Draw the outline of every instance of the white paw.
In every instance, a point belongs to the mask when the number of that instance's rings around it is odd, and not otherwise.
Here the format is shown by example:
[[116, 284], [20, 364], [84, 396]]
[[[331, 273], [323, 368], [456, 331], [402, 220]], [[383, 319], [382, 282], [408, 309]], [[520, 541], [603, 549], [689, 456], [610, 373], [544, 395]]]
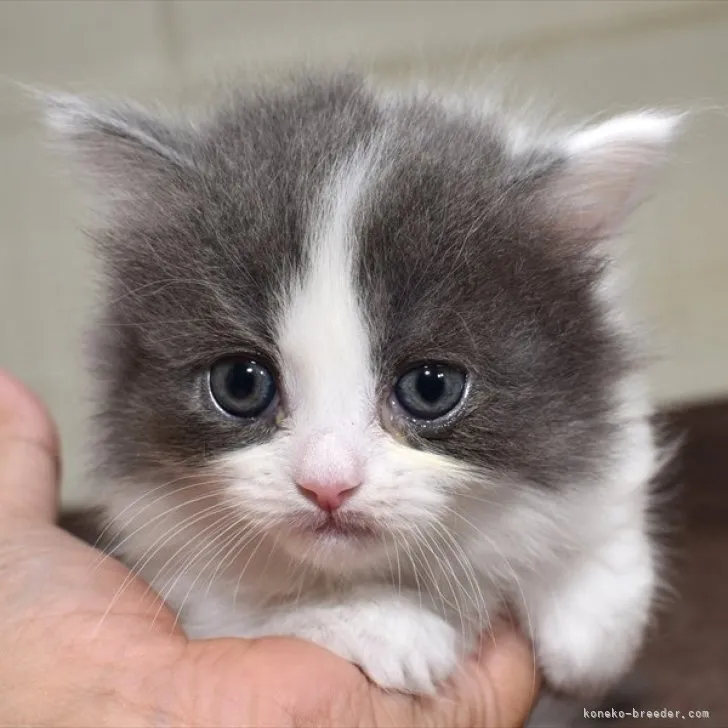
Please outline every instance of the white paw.
[[381, 621], [381, 630], [371, 635], [365, 631], [343, 636], [342, 643], [346, 643], [346, 657], [360, 667], [372, 681], [384, 688], [412, 693], [434, 694], [437, 684], [450, 677], [455, 670], [459, 661], [458, 638], [456, 630], [435, 614], [423, 611], [419, 615], [406, 617], [396, 613]]
[[654, 583], [654, 574], [647, 543], [638, 539], [631, 544], [626, 539], [601, 552], [602, 559], [585, 568], [560, 590], [554, 590], [533, 610], [536, 648], [547, 680], [552, 687], [563, 692], [587, 697], [603, 695], [628, 671], [640, 647], [649, 616]]
[[338, 654], [358, 666], [374, 682], [385, 689], [421, 694], [433, 694], [438, 683], [446, 679], [455, 671], [460, 657], [458, 632], [440, 617], [403, 598], [393, 597], [383, 601], [362, 601], [336, 607], [309, 608], [288, 615], [274, 625], [277, 633], [293, 634], [316, 643]]
[[597, 624], [582, 620], [572, 615], [570, 619], [550, 619], [540, 633], [537, 642], [538, 656], [549, 685], [560, 692], [588, 697], [601, 695], [611, 687], [630, 666], [636, 646], [627, 635], [611, 635]]

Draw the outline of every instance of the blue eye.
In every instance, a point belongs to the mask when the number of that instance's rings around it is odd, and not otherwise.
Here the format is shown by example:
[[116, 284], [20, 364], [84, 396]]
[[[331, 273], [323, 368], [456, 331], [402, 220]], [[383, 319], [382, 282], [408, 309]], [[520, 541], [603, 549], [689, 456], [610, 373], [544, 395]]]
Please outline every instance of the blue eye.
[[405, 373], [396, 383], [394, 393], [401, 407], [410, 415], [416, 419], [426, 421], [435, 420], [446, 415], [454, 409], [462, 399], [466, 383], [466, 375], [462, 372], [445, 364], [422, 364]]
[[209, 377], [210, 392], [217, 405], [230, 415], [242, 418], [254, 418], [265, 412], [274, 400], [276, 392], [276, 386], [274, 378], [264, 366], [247, 357], [227, 357], [218, 361], [211, 367]]

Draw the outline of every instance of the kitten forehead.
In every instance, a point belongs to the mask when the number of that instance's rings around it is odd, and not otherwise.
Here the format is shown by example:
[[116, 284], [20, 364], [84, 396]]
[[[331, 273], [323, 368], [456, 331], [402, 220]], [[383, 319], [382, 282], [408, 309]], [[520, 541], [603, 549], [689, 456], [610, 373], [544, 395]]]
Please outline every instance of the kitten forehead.
[[309, 223], [306, 265], [286, 296], [278, 327], [278, 345], [291, 409], [298, 412], [313, 429], [339, 430], [342, 423], [363, 424], [371, 409], [375, 388], [368, 328], [354, 283], [354, 263], [357, 245], [355, 220], [362, 214], [368, 189], [378, 164], [376, 139], [367, 148], [359, 147], [339, 164], [322, 188]]

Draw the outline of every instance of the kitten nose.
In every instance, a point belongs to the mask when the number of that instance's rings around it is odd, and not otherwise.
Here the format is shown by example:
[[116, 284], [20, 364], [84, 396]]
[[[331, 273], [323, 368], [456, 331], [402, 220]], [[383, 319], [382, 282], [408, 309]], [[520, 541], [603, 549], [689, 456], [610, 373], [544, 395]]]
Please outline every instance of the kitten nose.
[[300, 459], [295, 470], [293, 479], [300, 493], [324, 511], [333, 512], [355, 493], [363, 482], [363, 464], [355, 447], [340, 433], [329, 431], [317, 431], [301, 443]]
[[359, 485], [321, 483], [313, 483], [305, 482], [296, 484], [300, 493], [309, 500], [316, 504], [321, 509], [328, 512], [332, 512], [337, 509], [359, 489]]

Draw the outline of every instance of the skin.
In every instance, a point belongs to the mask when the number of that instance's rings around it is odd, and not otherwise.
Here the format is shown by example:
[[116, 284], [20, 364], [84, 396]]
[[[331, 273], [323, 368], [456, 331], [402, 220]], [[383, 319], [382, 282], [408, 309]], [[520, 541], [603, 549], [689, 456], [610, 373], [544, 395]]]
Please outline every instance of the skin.
[[466, 661], [458, 675], [433, 700], [384, 692], [370, 683], [356, 667], [317, 646], [290, 638], [187, 640], [176, 625], [174, 617], [141, 580], [135, 580], [121, 564], [78, 541], [54, 525], [58, 504], [59, 454], [56, 430], [42, 403], [12, 377], [0, 371], [0, 687], [0, 724], [46, 726], [243, 726], [292, 726], [502, 727], [523, 725], [537, 693], [538, 681], [529, 644], [506, 625], [483, 639], [479, 654]]

